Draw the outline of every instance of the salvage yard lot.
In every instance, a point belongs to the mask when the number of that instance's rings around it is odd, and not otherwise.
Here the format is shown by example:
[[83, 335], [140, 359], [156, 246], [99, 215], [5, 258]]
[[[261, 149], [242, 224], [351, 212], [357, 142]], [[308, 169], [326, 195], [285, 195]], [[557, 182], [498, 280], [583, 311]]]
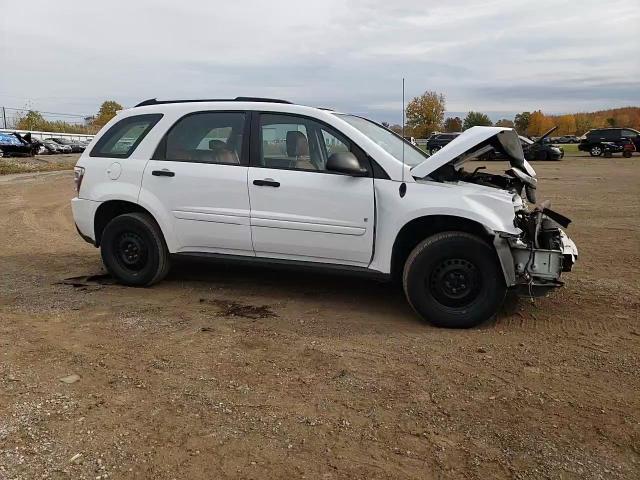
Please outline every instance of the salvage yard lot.
[[554, 209], [574, 219], [569, 231], [581, 252], [575, 271], [566, 275], [566, 288], [544, 299], [509, 301], [494, 323], [469, 331], [439, 330], [419, 321], [407, 306], [398, 287], [357, 278], [218, 264], [180, 264], [163, 283], [147, 290], [80, 281], [60, 284], [66, 278], [101, 273], [100, 252], [78, 238], [71, 219], [69, 201], [73, 195], [72, 172], [0, 177], [0, 268], [0, 478], [179, 478], [543, 478], [640, 478], [640, 324], [640, 207], [638, 159], [580, 157], [534, 165], [540, 178], [540, 197], [552, 199]]

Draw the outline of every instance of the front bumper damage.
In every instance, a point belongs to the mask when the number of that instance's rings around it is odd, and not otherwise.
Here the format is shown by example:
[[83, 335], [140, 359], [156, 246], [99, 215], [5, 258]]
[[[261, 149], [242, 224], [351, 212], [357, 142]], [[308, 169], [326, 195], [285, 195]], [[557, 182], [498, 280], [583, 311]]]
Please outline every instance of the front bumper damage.
[[505, 233], [497, 233], [494, 238], [494, 245], [498, 254], [507, 286], [519, 289], [524, 294], [532, 296], [542, 295], [551, 289], [562, 286], [561, 273], [570, 271], [577, 260], [578, 252], [576, 245], [565, 233], [561, 226], [567, 227], [570, 220], [548, 209], [548, 205], [544, 205], [530, 213], [521, 215], [519, 225], [523, 234], [517, 235]]

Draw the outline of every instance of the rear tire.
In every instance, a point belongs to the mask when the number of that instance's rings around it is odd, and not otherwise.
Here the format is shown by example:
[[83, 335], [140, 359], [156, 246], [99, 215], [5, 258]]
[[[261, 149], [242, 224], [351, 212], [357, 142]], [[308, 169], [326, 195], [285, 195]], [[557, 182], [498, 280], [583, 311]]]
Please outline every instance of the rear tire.
[[101, 240], [101, 253], [104, 265], [112, 276], [120, 283], [130, 286], [150, 286], [162, 280], [167, 274], [170, 268], [169, 253], [161, 231], [154, 219], [147, 214], [137, 212], [119, 215], [110, 221], [104, 229]]
[[482, 323], [495, 315], [504, 299], [507, 290], [505, 284], [503, 275], [493, 248], [476, 236], [463, 232], [444, 232], [429, 237], [417, 245], [406, 261], [403, 273], [403, 285], [406, 296], [413, 309], [424, 319], [439, 327], [452, 328], [470, 328]]
[[603, 149], [601, 146], [597, 145], [594, 146], [590, 148], [590, 155], [595, 157], [597, 156], [601, 156], [603, 153]]

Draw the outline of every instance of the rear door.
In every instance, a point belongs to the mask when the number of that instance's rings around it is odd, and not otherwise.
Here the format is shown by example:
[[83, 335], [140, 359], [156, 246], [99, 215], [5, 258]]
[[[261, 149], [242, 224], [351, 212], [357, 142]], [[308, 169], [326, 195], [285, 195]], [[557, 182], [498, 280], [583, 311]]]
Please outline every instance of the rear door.
[[637, 132], [633, 130], [629, 129], [625, 129], [623, 130], [622, 131], [622, 137], [630, 140], [634, 143], [636, 150], [640, 150], [640, 134]]
[[181, 118], [166, 134], [154, 155], [145, 168], [141, 193], [141, 203], [160, 205], [173, 229], [179, 243], [178, 251], [205, 252], [244, 255], [254, 255], [251, 240], [249, 199], [247, 187], [249, 115], [244, 112], [232, 111], [203, 111], [189, 114]]
[[[334, 152], [354, 150], [355, 146], [333, 128], [309, 118], [290, 114], [255, 113], [252, 134], [252, 161], [247, 178], [251, 204], [251, 225], [253, 244], [256, 255], [275, 258], [366, 266], [372, 258], [374, 227], [375, 223], [373, 177], [355, 177], [326, 171], [326, 159]], [[360, 159], [362, 165], [370, 170], [365, 159]]]

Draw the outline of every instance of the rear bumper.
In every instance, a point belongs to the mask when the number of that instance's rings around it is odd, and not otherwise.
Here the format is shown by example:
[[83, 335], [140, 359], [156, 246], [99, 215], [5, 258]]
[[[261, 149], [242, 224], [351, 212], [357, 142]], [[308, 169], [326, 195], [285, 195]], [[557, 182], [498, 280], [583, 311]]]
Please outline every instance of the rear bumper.
[[101, 203], [76, 197], [71, 200], [72, 212], [77, 231], [84, 240], [95, 245], [95, 239], [94, 220], [96, 211]]

